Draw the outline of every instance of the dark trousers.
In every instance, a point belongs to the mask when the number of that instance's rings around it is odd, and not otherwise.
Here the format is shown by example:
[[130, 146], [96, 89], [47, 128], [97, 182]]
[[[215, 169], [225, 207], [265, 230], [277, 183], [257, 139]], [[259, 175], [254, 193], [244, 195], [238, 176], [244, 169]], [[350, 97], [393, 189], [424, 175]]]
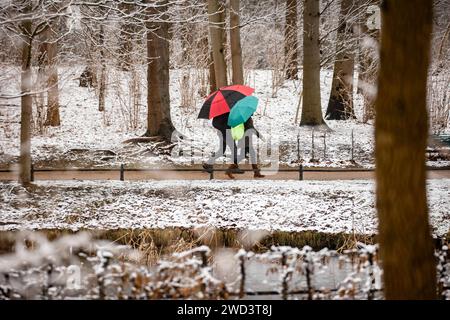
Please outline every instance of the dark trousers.
[[231, 157], [233, 161], [234, 165], [238, 163], [238, 152], [236, 144], [232, 138], [231, 137], [231, 132], [227, 138], [227, 130], [225, 129], [219, 129], [215, 128], [219, 131], [217, 131], [220, 141], [219, 148], [214, 154], [207, 162], [209, 164], [214, 164], [215, 160], [222, 156], [224, 156], [226, 151], [227, 146], [230, 148], [231, 152]]

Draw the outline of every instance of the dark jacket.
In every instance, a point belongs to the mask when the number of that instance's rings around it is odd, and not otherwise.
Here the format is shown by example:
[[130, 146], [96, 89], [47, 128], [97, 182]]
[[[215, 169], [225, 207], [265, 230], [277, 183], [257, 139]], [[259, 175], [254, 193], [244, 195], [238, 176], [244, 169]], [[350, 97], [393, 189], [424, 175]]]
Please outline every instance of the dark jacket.
[[[227, 113], [213, 118], [212, 124], [214, 128], [220, 131], [226, 131], [227, 129], [231, 129], [231, 127], [227, 124], [229, 116], [229, 113]], [[260, 134], [256, 128], [254, 126], [252, 118], [250, 117], [244, 124], [245, 131], [252, 129], [254, 130], [257, 137], [260, 138]]]

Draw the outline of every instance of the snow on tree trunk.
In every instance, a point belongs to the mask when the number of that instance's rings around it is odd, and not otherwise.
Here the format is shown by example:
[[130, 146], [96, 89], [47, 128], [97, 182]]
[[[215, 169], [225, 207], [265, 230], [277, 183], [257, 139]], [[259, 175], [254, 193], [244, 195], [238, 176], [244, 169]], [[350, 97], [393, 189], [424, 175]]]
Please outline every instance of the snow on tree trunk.
[[233, 84], [244, 84], [244, 80], [242, 60], [242, 53], [240, 37], [240, 21], [239, 17], [240, 7], [240, 0], [230, 0], [230, 43], [231, 47], [232, 67], [232, 80]]
[[216, 86], [219, 88], [227, 85], [227, 70], [225, 61], [224, 34], [223, 30], [225, 25], [224, 20], [224, 16], [221, 11], [223, 11], [224, 7], [220, 5], [218, 0], [208, 0], [209, 29], [210, 39], [211, 46], [213, 55], [215, 76]]
[[[339, 25], [337, 37], [336, 53], [332, 83], [330, 97], [326, 113], [326, 119], [335, 120], [346, 120], [350, 118], [354, 118], [353, 99], [353, 86], [354, 64], [354, 52], [352, 47], [345, 43], [346, 34], [351, 31], [351, 26], [346, 23], [349, 18], [349, 13], [354, 4], [354, 0], [342, 0], [341, 4]], [[344, 44], [345, 48], [339, 48], [340, 44]]]
[[286, 72], [285, 77], [287, 79], [298, 79], [298, 74], [297, 49], [298, 45], [297, 34], [297, 0], [286, 0], [286, 17], [284, 35], [284, 43], [285, 65], [286, 63], [285, 72]]
[[432, 21], [432, 2], [421, 0], [385, 0], [382, 6], [382, 34], [378, 83], [378, 91], [375, 105], [376, 109], [375, 130], [376, 150], [376, 180], [377, 186], [376, 199], [379, 221], [379, 234], [380, 250], [384, 271], [385, 298], [390, 299], [436, 299], [436, 270], [427, 206], [426, 188], [425, 151], [428, 132], [426, 102], [426, 89]]
[[312, 126], [324, 124], [321, 107], [320, 84], [320, 61], [319, 38], [319, 0], [304, 0], [303, 33], [303, 104], [300, 125], [310, 125]]

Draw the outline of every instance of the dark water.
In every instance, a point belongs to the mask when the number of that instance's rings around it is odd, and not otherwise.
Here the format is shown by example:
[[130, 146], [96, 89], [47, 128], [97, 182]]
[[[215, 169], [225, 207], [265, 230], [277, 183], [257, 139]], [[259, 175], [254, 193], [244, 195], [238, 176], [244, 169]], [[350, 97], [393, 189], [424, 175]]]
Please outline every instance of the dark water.
[[[354, 282], [355, 293], [355, 297], [362, 299], [367, 299], [367, 294], [363, 290], [366, 284], [368, 278], [367, 271], [361, 270], [358, 272], [356, 264], [353, 264], [349, 261], [339, 263], [339, 259], [333, 256], [325, 266], [314, 266], [314, 272], [311, 276], [311, 287], [316, 290], [320, 290], [327, 293], [323, 298], [327, 299], [331, 299], [338, 295], [337, 290], [341, 287], [349, 287]], [[246, 275], [245, 288], [245, 292], [278, 292], [281, 294], [246, 295], [244, 299], [281, 299], [282, 283], [282, 269], [279, 261], [261, 261], [258, 259], [250, 259], [245, 262]], [[213, 272], [215, 276], [225, 281], [233, 291], [239, 291], [240, 279], [240, 270], [238, 262], [229, 260], [229, 267], [223, 270], [215, 264]], [[292, 279], [288, 283], [288, 291], [296, 291], [307, 290], [307, 277], [298, 270], [293, 273]], [[289, 295], [288, 299], [306, 299], [308, 294]], [[350, 274], [350, 278], [357, 281], [348, 281], [343, 284]], [[375, 273], [378, 285], [379, 281], [378, 272]], [[380, 293], [376, 293], [375, 298], [380, 298]]]

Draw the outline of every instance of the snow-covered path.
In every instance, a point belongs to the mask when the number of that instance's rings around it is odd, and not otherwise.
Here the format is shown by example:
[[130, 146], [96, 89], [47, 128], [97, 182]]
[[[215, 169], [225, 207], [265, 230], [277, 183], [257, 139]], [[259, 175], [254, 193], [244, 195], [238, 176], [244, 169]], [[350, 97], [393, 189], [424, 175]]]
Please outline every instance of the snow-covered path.
[[[377, 221], [374, 201], [375, 187], [374, 182], [365, 180], [343, 181], [257, 181], [253, 180], [241, 181], [179, 181], [175, 180], [161, 181], [152, 180], [147, 182], [107, 181], [90, 182], [70, 181], [52, 182], [38, 181], [32, 192], [28, 192], [16, 183], [0, 183], [0, 230], [57, 228], [72, 229], [164, 228], [171, 227], [195, 228], [200, 227], [251, 229], [262, 229], [270, 231], [297, 231], [314, 230], [333, 233], [353, 231], [364, 234], [375, 234], [377, 227]], [[428, 180], [428, 198], [431, 224], [436, 235], [446, 234], [450, 228], [450, 179]]]

